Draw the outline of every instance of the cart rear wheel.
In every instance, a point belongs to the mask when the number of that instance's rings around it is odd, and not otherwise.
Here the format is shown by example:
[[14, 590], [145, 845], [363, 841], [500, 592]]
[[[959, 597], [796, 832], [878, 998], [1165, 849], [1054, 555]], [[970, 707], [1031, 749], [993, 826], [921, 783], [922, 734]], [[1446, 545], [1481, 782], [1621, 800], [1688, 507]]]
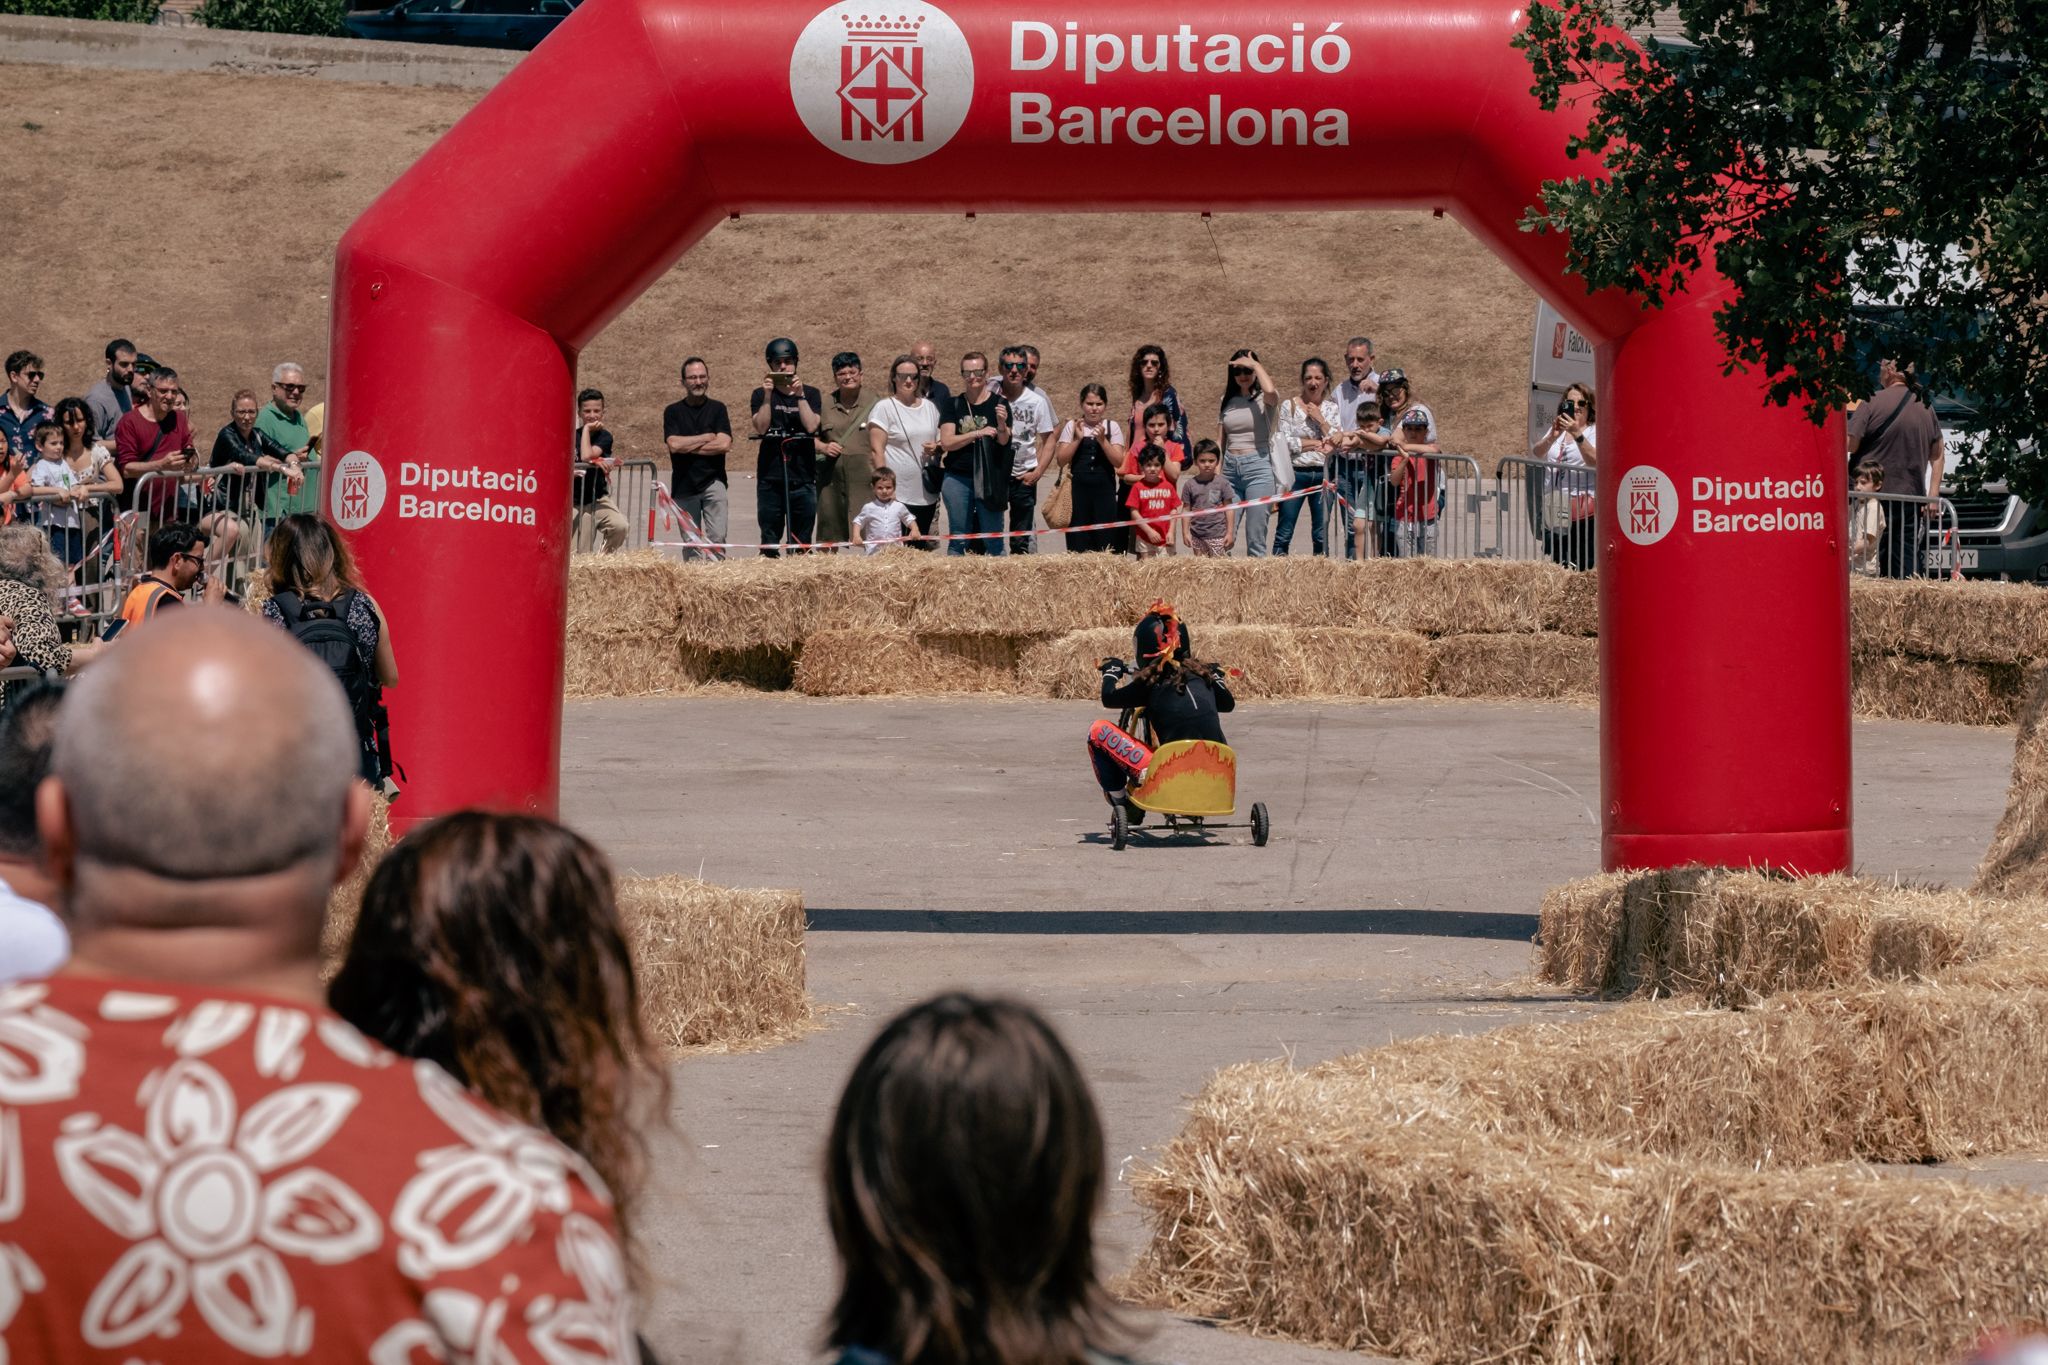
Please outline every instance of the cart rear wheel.
[[1127, 846], [1129, 831], [1129, 822], [1121, 803], [1112, 806], [1110, 825], [1111, 844], [1113, 849], [1122, 850]]
[[1264, 803], [1254, 803], [1251, 809], [1251, 825], [1254, 845], [1262, 847], [1267, 844], [1270, 833], [1270, 820], [1267, 808]]

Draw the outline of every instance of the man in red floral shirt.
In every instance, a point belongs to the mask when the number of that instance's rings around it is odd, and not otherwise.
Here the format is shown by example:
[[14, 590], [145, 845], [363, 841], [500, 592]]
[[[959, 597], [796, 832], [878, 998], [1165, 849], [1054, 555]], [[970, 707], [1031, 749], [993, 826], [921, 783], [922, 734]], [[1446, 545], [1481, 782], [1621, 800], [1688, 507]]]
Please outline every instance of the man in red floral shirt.
[[589, 1362], [633, 1360], [629, 1297], [607, 1197], [585, 1164], [550, 1138], [490, 1110], [434, 1065], [400, 1060], [324, 1008], [316, 952], [327, 892], [356, 861], [368, 821], [368, 792], [355, 781], [355, 733], [338, 685], [317, 659], [286, 636], [241, 613], [203, 608], [176, 613], [112, 652], [72, 688], [59, 715], [51, 775], [38, 794], [39, 825], [75, 942], [72, 961], [57, 978], [0, 988], [0, 1345], [7, 1360], [205, 1362], [301, 1358], [393, 1364], [442, 1360]]

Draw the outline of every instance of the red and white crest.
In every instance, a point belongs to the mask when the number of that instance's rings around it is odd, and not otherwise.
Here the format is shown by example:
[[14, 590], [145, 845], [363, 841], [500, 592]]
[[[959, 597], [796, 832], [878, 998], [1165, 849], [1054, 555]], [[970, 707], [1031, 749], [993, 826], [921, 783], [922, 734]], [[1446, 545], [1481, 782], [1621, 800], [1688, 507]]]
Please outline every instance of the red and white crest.
[[919, 141], [923, 140], [924, 52], [920, 42], [923, 17], [862, 14], [858, 17], [844, 16], [846, 40], [840, 51], [842, 80], [838, 90], [841, 114], [841, 137], [849, 142], [879, 139]]
[[930, 0], [894, 0], [878, 8], [844, 3], [818, 13], [799, 36], [791, 56], [791, 97], [799, 117], [820, 143], [853, 160], [881, 165], [917, 160], [943, 146], [960, 129], [973, 96], [973, 60], [963, 33], [953, 19]]

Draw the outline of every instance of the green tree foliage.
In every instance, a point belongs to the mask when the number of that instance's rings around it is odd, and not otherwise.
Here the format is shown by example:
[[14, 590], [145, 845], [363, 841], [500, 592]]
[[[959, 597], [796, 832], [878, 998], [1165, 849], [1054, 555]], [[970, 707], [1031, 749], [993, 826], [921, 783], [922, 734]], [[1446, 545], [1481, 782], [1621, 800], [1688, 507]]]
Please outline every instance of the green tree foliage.
[[347, 0], [203, 0], [195, 16], [207, 27], [319, 36], [334, 36], [343, 33], [342, 19], [348, 8]]
[[[1567, 232], [1572, 265], [1593, 287], [1628, 286], [1660, 305], [1712, 262], [1742, 289], [1715, 312], [1732, 367], [1767, 373], [1775, 402], [1810, 401], [1817, 418], [1872, 389], [1876, 356], [1910, 359], [1928, 388], [1965, 395], [1986, 438], [1973, 475], [2010, 478], [2028, 496], [2048, 494], [2048, 144], [2048, 0], [1677, 0], [1685, 42], [1639, 47], [1616, 30], [1645, 25], [1662, 6], [1654, 0], [1538, 0], [1518, 41], [1531, 62], [1539, 101], [1590, 110], [1590, 129], [1569, 150], [1604, 162], [1606, 171], [1548, 183], [1524, 230]], [[1857, 299], [1891, 309], [1851, 311]]]
[[161, 0], [0, 0], [0, 13], [60, 18], [145, 23], [153, 22], [161, 6]]

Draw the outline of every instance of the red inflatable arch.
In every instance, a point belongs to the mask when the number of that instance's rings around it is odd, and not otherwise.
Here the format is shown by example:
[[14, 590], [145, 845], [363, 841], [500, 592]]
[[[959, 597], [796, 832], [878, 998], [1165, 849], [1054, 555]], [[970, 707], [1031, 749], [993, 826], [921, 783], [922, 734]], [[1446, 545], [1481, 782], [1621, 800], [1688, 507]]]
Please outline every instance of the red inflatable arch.
[[340, 244], [334, 288], [328, 515], [348, 531], [403, 647], [406, 681], [392, 705], [412, 781], [408, 817], [475, 803], [553, 810], [557, 799], [567, 544], [567, 424], [578, 349], [726, 214], [766, 212], [1443, 208], [1595, 340], [1603, 396], [1600, 489], [1603, 860], [1612, 868], [1702, 861], [1830, 871], [1850, 862], [1848, 660], [1842, 431], [1763, 404], [1756, 379], [1726, 376], [1710, 316], [1729, 286], [1711, 278], [1656, 314], [1617, 293], [1589, 297], [1564, 275], [1562, 242], [1515, 229], [1543, 179], [1584, 169], [1563, 155], [1573, 117], [1538, 110], [1524, 59], [1508, 46], [1522, 12], [1468, 0], [1284, 8], [1203, 0], [1181, 8], [1121, 1], [1012, 9], [925, 0], [776, 0], [716, 5], [678, 0], [590, 0], [366, 211]]

